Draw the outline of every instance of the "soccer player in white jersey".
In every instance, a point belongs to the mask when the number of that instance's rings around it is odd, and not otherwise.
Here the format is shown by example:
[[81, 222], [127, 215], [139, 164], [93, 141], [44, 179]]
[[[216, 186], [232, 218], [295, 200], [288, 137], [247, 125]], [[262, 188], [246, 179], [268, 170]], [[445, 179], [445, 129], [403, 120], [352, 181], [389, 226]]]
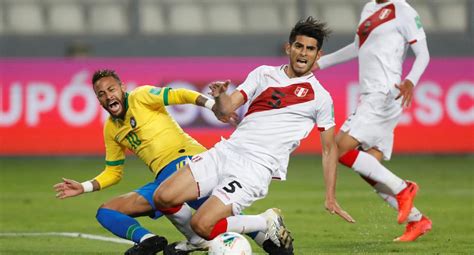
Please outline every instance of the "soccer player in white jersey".
[[[231, 113], [249, 100], [250, 106], [242, 121], [227, 141], [223, 139], [208, 151], [194, 156], [187, 165], [160, 186], [155, 195], [155, 202], [159, 208], [167, 209], [204, 196], [211, 196], [196, 212], [191, 219], [191, 225], [194, 231], [202, 237], [209, 240], [224, 232], [230, 231], [240, 233], [259, 231], [266, 232], [267, 240], [264, 249], [271, 254], [293, 254], [292, 239], [284, 225], [278, 209], [273, 208], [259, 215], [240, 215], [241, 211], [256, 201], [265, 197], [272, 178], [285, 180], [290, 153], [298, 147], [301, 139], [305, 138], [315, 125], [320, 132], [322, 147], [322, 163], [326, 188], [326, 209], [333, 214], [337, 214], [349, 222], [354, 222], [353, 218], [339, 207], [335, 197], [337, 154], [334, 132], [333, 102], [331, 96], [322, 86], [311, 72], [312, 66], [319, 57], [322, 44], [328, 33], [325, 25], [310, 17], [298, 22], [292, 30], [285, 50], [289, 58], [289, 64], [278, 66], [261, 66], [252, 71], [244, 82], [230, 95], [225, 93], [230, 82], [215, 82], [210, 85], [212, 95], [216, 101], [215, 114], [219, 117]], [[282, 249], [271, 250], [272, 242], [274, 247]]]
[[[363, 9], [354, 42], [336, 52], [323, 57], [316, 63], [315, 68], [324, 69], [330, 66], [358, 57], [359, 68], [360, 98], [356, 111], [346, 120], [336, 138], [339, 149], [339, 161], [343, 164], [352, 168], [374, 187], [377, 193], [394, 208], [398, 209], [398, 224], [408, 222], [405, 233], [393, 241], [412, 242], [431, 229], [432, 222], [412, 205], [418, 189], [417, 183], [402, 180], [381, 164], [382, 159], [389, 160], [391, 156], [393, 143], [393, 131], [402, 113], [403, 106], [409, 107], [412, 100], [413, 89], [429, 62], [429, 55], [425, 34], [418, 14], [410, 5], [403, 0], [378, 0], [367, 3]], [[403, 61], [409, 46], [413, 50], [416, 59], [411, 70], [404, 80], [401, 79]]]

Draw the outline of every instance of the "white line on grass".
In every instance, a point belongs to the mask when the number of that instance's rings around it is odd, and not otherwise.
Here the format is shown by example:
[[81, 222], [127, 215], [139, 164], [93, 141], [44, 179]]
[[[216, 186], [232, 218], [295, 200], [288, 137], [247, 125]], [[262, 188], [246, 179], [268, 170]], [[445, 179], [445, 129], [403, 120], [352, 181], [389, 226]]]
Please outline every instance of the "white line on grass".
[[130, 244], [135, 244], [131, 241], [119, 238], [112, 237], [108, 237], [97, 235], [88, 234], [75, 232], [43, 232], [41, 233], [0, 233], [0, 237], [14, 237], [35, 236], [60, 236], [76, 238], [80, 238], [96, 240], [111, 242], [117, 243]]

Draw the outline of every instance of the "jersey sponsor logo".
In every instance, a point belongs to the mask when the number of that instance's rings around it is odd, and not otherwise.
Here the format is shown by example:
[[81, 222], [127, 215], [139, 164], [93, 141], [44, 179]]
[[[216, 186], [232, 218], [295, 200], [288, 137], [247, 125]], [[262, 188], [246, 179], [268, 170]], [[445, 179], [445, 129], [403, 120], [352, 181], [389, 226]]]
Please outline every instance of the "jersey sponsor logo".
[[294, 92], [297, 97], [302, 97], [306, 96], [306, 95], [309, 90], [305, 88], [298, 86], [295, 90]]
[[394, 4], [389, 4], [376, 12], [363, 21], [360, 25], [357, 30], [357, 34], [359, 37], [359, 48], [362, 46], [369, 36], [371, 32], [379, 26], [387, 22], [392, 20], [396, 18], [395, 12], [395, 8]]
[[132, 116], [130, 119], [130, 124], [132, 128], [135, 128], [137, 124], [137, 123], [134, 117]]
[[314, 91], [310, 83], [306, 82], [307, 83], [302, 83], [294, 84], [284, 87], [269, 87], [256, 97], [250, 105], [248, 110], [245, 116], [249, 115], [255, 112], [268, 111], [266, 110], [278, 109], [293, 105], [307, 102], [313, 100], [315, 97]]

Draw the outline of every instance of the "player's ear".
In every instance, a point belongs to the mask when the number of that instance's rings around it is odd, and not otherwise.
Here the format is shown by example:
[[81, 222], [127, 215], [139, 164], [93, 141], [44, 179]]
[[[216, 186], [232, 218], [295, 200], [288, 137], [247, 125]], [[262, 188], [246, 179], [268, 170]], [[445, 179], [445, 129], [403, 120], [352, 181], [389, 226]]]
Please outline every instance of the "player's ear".
[[324, 53], [324, 52], [322, 49], [318, 51], [316, 56], [316, 60], [317, 62], [320, 58]]
[[290, 43], [286, 43], [285, 46], [285, 51], [288, 56], [290, 55], [291, 44]]
[[127, 88], [125, 84], [121, 82], [120, 81], [120, 86], [123, 92], [126, 92], [127, 90]]

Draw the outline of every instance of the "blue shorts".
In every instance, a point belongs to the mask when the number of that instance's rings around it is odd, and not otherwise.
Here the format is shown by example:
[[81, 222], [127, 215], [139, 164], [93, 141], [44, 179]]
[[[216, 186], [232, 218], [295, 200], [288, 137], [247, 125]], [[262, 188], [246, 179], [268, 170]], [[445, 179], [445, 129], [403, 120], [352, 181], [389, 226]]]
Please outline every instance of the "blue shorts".
[[[155, 216], [149, 216], [155, 220], [163, 215], [160, 211], [156, 210], [156, 208], [153, 200], [153, 196], [155, 191], [161, 183], [179, 169], [179, 167], [184, 165], [187, 158], [191, 158], [191, 156], [183, 156], [172, 161], [162, 169], [156, 177], [154, 181], [147, 184], [135, 190], [139, 194], [146, 199], [151, 206], [155, 212]], [[199, 208], [205, 201], [209, 197], [203, 197], [203, 198], [186, 203], [194, 209]]]

